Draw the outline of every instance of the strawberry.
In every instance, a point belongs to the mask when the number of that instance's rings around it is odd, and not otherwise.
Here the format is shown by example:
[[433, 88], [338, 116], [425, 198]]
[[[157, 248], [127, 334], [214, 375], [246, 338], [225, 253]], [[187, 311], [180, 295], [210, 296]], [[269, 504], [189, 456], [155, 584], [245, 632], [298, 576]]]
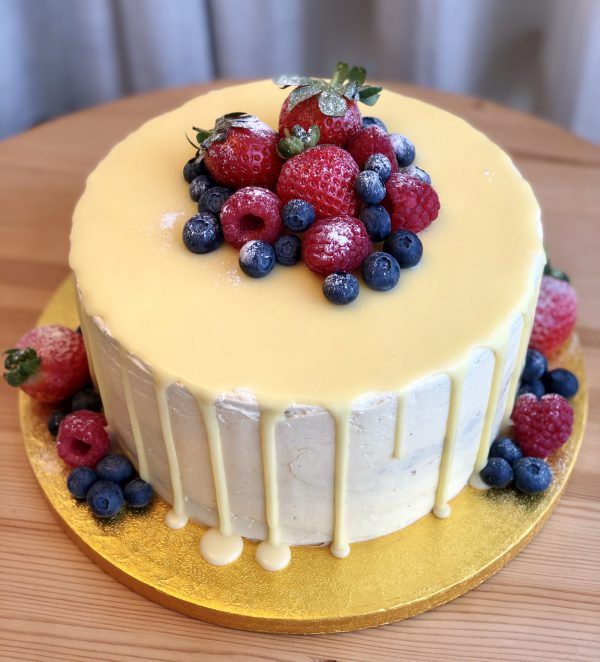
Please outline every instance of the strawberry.
[[42, 402], [51, 403], [70, 398], [90, 380], [89, 368], [82, 335], [63, 326], [51, 325], [32, 329], [22, 336], [14, 348], [6, 351], [4, 379], [12, 386], [19, 386], [25, 393]]
[[218, 118], [213, 129], [209, 131], [194, 127], [197, 140], [203, 153], [203, 162], [211, 177], [220, 185], [236, 189], [248, 186], [258, 186], [274, 189], [283, 161], [277, 152], [278, 135], [275, 131], [256, 117], [245, 113], [233, 112]]
[[577, 300], [575, 291], [570, 283], [552, 276], [544, 275], [542, 279], [540, 292], [536, 308], [529, 346], [547, 355], [557, 350], [566, 340], [574, 329], [577, 315]]
[[277, 187], [277, 194], [284, 204], [294, 199], [300, 199], [309, 203], [314, 207], [317, 218], [345, 215], [356, 216], [359, 204], [354, 189], [354, 182], [360, 170], [348, 152], [334, 145], [319, 145], [289, 159], [282, 168]]
[[371, 125], [359, 131], [350, 141], [347, 149], [357, 163], [360, 168], [363, 169], [368, 158], [372, 155], [377, 153], [385, 155], [389, 159], [393, 173], [398, 171], [398, 163], [391, 139], [385, 131], [376, 125]]
[[372, 106], [379, 97], [382, 88], [365, 85], [366, 71], [363, 67], [354, 67], [350, 69], [346, 63], [339, 62], [330, 82], [302, 76], [280, 76], [275, 82], [281, 87], [297, 86], [287, 97], [282, 106], [279, 119], [279, 132], [282, 139], [286, 136], [285, 130], [291, 131], [297, 125], [308, 131], [313, 125], [320, 129], [320, 144], [332, 144], [344, 147], [352, 137], [361, 129], [362, 123], [361, 116], [357, 106], [357, 100]]

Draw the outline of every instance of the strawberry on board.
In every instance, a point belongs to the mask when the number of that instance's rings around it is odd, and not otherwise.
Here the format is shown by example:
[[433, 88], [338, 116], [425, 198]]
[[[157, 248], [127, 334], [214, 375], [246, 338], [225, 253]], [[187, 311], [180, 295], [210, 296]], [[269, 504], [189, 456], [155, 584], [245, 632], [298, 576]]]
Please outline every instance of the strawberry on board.
[[365, 84], [366, 70], [362, 67], [349, 67], [347, 63], [339, 62], [330, 81], [301, 76], [283, 75], [274, 80], [282, 88], [296, 86], [283, 103], [279, 119], [279, 131], [281, 139], [285, 137], [285, 130], [291, 131], [297, 125], [307, 131], [313, 126], [318, 126], [320, 133], [320, 143], [337, 145], [344, 148], [350, 140], [362, 127], [361, 115], [357, 105], [358, 100], [370, 106], [376, 103], [382, 88]]

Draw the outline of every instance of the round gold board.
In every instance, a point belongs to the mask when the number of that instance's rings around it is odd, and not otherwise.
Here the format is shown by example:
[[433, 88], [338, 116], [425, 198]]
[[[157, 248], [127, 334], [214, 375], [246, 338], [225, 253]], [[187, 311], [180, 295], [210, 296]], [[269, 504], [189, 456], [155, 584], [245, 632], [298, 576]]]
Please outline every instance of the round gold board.
[[[583, 436], [588, 401], [581, 350], [575, 335], [555, 363], [576, 372], [582, 388], [573, 400], [575, 423], [571, 439], [550, 460], [556, 478], [546, 494], [528, 497], [513, 490], [479, 492], [467, 486], [451, 503], [453, 515], [441, 521], [431, 514], [394, 534], [351, 546], [351, 554], [346, 559], [335, 559], [326, 547], [293, 547], [291, 564], [283, 571], [271, 573], [260, 568], [255, 560], [256, 543], [245, 541], [243, 554], [235, 563], [224, 567], [212, 567], [200, 556], [199, 541], [205, 529], [192, 521], [182, 530], [170, 530], [163, 522], [169, 506], [159, 498], [147, 512], [126, 512], [114, 521], [103, 522], [94, 518], [86, 505], [73, 499], [66, 489], [67, 468], [58, 457], [45, 423], [51, 409], [21, 394], [20, 415], [27, 453], [38, 482], [67, 534], [102, 569], [133, 590], [154, 601], [195, 618], [245, 630], [286, 633], [321, 633], [356, 630], [408, 618], [459, 597], [498, 571], [530, 541], [553, 511], [572, 471]], [[70, 277], [57, 289], [37, 324], [60, 323], [74, 328], [78, 325], [73, 286]]]

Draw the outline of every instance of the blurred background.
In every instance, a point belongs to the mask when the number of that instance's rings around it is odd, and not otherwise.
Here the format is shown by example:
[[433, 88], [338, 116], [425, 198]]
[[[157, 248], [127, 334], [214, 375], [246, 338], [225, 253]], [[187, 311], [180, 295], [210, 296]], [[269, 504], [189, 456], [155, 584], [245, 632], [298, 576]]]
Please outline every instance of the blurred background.
[[267, 77], [282, 73], [330, 74], [338, 58], [367, 67], [369, 78], [409, 82], [453, 92], [483, 97], [539, 114], [596, 143], [600, 143], [600, 0], [0, 0], [0, 137], [6, 137], [58, 115], [137, 92], [221, 78], [237, 79]]

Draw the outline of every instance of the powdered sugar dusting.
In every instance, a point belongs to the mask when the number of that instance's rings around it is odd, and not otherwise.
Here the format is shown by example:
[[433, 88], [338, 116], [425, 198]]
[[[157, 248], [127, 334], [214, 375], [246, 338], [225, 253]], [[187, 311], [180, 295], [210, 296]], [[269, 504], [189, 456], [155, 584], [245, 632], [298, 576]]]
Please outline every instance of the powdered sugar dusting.
[[159, 222], [159, 228], [163, 230], [171, 230], [174, 226], [178, 219], [183, 215], [183, 211], [179, 210], [180, 211], [173, 211], [165, 212], [162, 216]]

